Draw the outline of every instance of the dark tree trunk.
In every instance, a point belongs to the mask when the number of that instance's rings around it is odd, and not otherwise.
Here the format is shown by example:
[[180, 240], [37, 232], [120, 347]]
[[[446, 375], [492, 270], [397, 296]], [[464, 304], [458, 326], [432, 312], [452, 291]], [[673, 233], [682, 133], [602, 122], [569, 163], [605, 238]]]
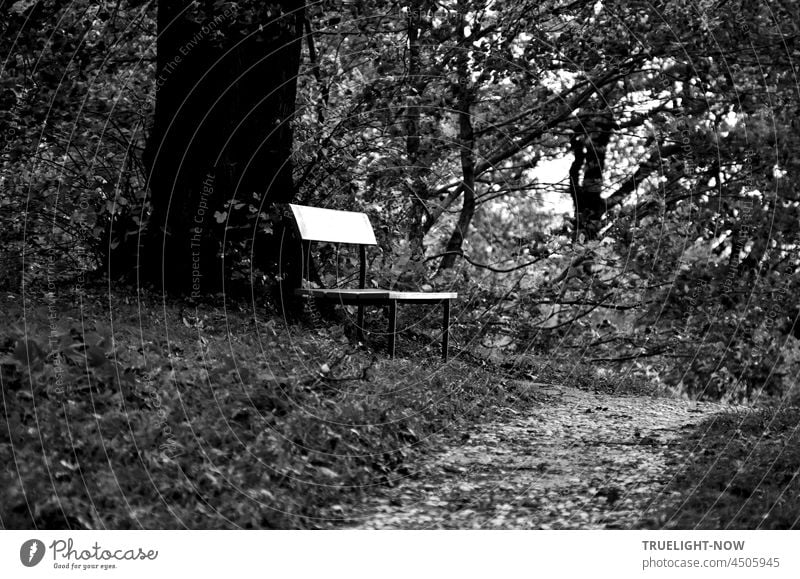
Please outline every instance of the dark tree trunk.
[[[251, 0], [225, 4], [197, 3], [186, 0], [158, 0], [157, 86], [154, 125], [145, 155], [153, 210], [140, 254], [141, 277], [163, 287], [167, 292], [201, 295], [219, 291], [226, 278], [226, 267], [250, 256], [249, 239], [259, 248], [266, 243], [272, 247], [267, 253], [276, 253], [281, 231], [270, 237], [255, 233], [245, 211], [230, 211], [230, 201], [260, 208], [264, 203], [289, 202], [294, 195], [290, 160], [292, 141], [290, 121], [294, 112], [305, 4], [298, 0], [282, 0], [268, 4]], [[275, 256], [261, 253], [255, 258], [274, 265]]]
[[603, 175], [607, 149], [615, 123], [612, 118], [603, 116], [590, 127], [584, 127], [573, 134], [570, 143], [573, 154], [573, 160], [569, 172], [570, 187], [574, 205], [575, 232], [585, 234], [587, 238], [594, 238], [601, 227], [600, 223], [607, 210], [607, 202], [602, 196]]
[[470, 113], [466, 110], [459, 110], [461, 144], [462, 188], [463, 202], [459, 218], [445, 248], [445, 254], [440, 265], [440, 270], [452, 268], [461, 254], [464, 240], [471, 224], [475, 211], [475, 189], [474, 156], [473, 147], [474, 141]]
[[462, 51], [459, 55], [458, 66], [459, 81], [456, 106], [459, 124], [460, 159], [462, 174], [462, 181], [460, 187], [463, 198], [462, 208], [454, 230], [445, 248], [445, 254], [439, 266], [439, 271], [451, 268], [455, 265], [457, 257], [461, 255], [464, 240], [471, 224], [475, 211], [475, 171], [474, 148], [474, 133], [472, 122], [471, 110], [473, 102], [473, 95], [469, 83], [469, 74], [467, 44], [463, 25], [460, 26]]

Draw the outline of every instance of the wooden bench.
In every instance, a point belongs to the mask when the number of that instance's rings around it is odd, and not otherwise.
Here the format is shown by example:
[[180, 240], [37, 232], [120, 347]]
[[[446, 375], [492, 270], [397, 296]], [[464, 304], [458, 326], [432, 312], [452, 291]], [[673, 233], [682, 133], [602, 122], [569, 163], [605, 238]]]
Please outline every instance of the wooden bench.
[[357, 334], [359, 339], [364, 341], [364, 311], [366, 306], [389, 306], [388, 348], [390, 356], [394, 358], [397, 329], [397, 305], [403, 303], [432, 304], [443, 304], [442, 358], [447, 361], [448, 353], [451, 300], [458, 298], [455, 292], [409, 292], [366, 288], [366, 247], [378, 245], [368, 215], [362, 213], [327, 209], [289, 204], [303, 242], [303, 271], [306, 275], [310, 259], [311, 241], [358, 245], [360, 265], [358, 289], [323, 289], [299, 288], [294, 291], [296, 295], [317, 299], [331, 300], [343, 305], [358, 305]]

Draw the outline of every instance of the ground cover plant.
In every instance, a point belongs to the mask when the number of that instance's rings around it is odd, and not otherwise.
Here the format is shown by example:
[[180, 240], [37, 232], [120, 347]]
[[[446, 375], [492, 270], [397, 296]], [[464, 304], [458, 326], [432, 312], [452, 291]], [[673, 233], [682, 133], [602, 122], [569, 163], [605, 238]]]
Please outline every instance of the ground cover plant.
[[778, 405], [773, 407], [754, 409], [743, 409], [709, 419], [686, 436], [682, 444], [689, 452], [690, 461], [677, 479], [671, 482], [666, 494], [672, 493], [671, 500], [661, 501], [650, 524], [655, 528], [730, 529], [800, 529], [800, 507], [796, 498], [800, 495], [800, 451], [798, 447], [800, 407]]
[[333, 524], [354, 501], [375, 486], [396, 484], [411, 472], [408, 464], [429, 435], [490, 417], [493, 409], [511, 399], [522, 409], [526, 390], [481, 367], [457, 361], [444, 366], [435, 357], [389, 360], [374, 351], [352, 344], [340, 327], [283, 326], [274, 319], [260, 319], [240, 304], [224, 308], [161, 303], [151, 295], [128, 296], [116, 302], [112, 316], [103, 303], [117, 296], [96, 292], [82, 295], [80, 301], [56, 303], [60, 316], [51, 329], [47, 305], [32, 309], [24, 318], [20, 295], [3, 296], [9, 323], [2, 339], [2, 402], [0, 442], [4, 496], [0, 516], [4, 528], [315, 528]]

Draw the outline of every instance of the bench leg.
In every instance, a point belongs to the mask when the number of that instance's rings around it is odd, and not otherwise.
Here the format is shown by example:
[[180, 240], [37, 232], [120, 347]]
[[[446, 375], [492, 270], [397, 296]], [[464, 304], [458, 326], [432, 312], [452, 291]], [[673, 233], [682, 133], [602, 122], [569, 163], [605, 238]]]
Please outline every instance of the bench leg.
[[362, 342], [366, 341], [365, 340], [364, 329], [364, 308], [363, 304], [358, 306], [357, 323], [357, 339]]
[[397, 301], [391, 300], [389, 306], [388, 351], [391, 358], [395, 357], [397, 314]]
[[447, 361], [448, 357], [449, 341], [450, 312], [450, 300], [445, 300], [443, 303], [443, 324], [442, 347], [442, 357], [443, 361]]

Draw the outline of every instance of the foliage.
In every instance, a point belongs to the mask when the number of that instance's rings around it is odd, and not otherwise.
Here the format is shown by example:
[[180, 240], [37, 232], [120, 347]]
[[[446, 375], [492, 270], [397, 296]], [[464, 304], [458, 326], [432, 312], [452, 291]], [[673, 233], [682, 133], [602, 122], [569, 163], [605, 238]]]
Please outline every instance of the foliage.
[[[718, 11], [708, 2], [686, 9], [679, 3], [650, 6], [629, 2], [506, 4], [416, 2], [405, 8], [389, 3], [323, 6], [310, 14], [311, 32], [299, 90], [296, 179], [303, 202], [369, 211], [380, 232], [379, 284], [457, 288], [469, 301], [457, 324], [462, 343], [479, 344], [500, 357], [564, 345], [597, 361], [618, 360], [621, 372], [641, 372], [690, 395], [740, 400], [785, 389], [789, 370], [769, 372], [793, 326], [794, 308], [786, 300], [798, 260], [793, 226], [797, 219], [796, 164], [790, 157], [798, 136], [792, 119], [791, 54], [776, 47], [796, 30], [750, 4], [731, 4]], [[455, 206], [465, 187], [457, 153], [466, 145], [458, 126], [458, 92], [465, 85], [473, 96], [469, 112], [475, 133], [476, 208], [463, 243], [457, 272], [446, 275], [438, 267], [447, 238], [460, 221]], [[582, 226], [543, 208], [544, 193], [606, 207], [586, 216], [599, 220]], [[574, 137], [585, 139], [584, 161], [571, 160], [577, 176], [552, 185], [538, 182], [537, 165], [575, 156]], [[459, 78], [459, 54], [470, 52], [469, 76]], [[740, 52], [740, 34], [766, 39]], [[770, 73], [763, 79], [756, 63], [770, 61]], [[766, 310], [775, 315], [755, 332]]]
[[4, 138], [0, 167], [2, 238], [3, 252], [0, 270], [4, 284], [16, 289], [22, 277], [56, 282], [99, 269], [108, 271], [113, 261], [115, 276], [131, 265], [130, 255], [147, 212], [145, 201], [145, 176], [140, 162], [150, 110], [148, 103], [153, 80], [154, 42], [152, 9], [139, 2], [65, 2], [54, 1], [4, 3], [0, 50], [3, 56], [2, 83], [3, 104], [0, 125]]
[[3, 308], [11, 313], [10, 326], [0, 341], [2, 408], [0, 415], [0, 456], [7, 467], [0, 475], [0, 484], [6, 491], [0, 510], [0, 525], [6, 528], [318, 528], [342, 519], [349, 504], [374, 485], [391, 485], [408, 473], [406, 464], [429, 435], [490, 414], [492, 407], [517, 396], [520, 409], [526, 396], [482, 369], [462, 363], [443, 366], [425, 354], [417, 359], [388, 361], [351, 345], [340, 327], [314, 329], [282, 326], [273, 319], [252, 319], [247, 307], [229, 303], [225, 311], [208, 305], [189, 310], [178, 304], [163, 306], [151, 296], [119, 297], [111, 319], [101, 311], [102, 294], [83, 294], [83, 308], [62, 300], [50, 304], [64, 314], [51, 329], [48, 306], [28, 311], [24, 330], [19, 297], [4, 297]]

